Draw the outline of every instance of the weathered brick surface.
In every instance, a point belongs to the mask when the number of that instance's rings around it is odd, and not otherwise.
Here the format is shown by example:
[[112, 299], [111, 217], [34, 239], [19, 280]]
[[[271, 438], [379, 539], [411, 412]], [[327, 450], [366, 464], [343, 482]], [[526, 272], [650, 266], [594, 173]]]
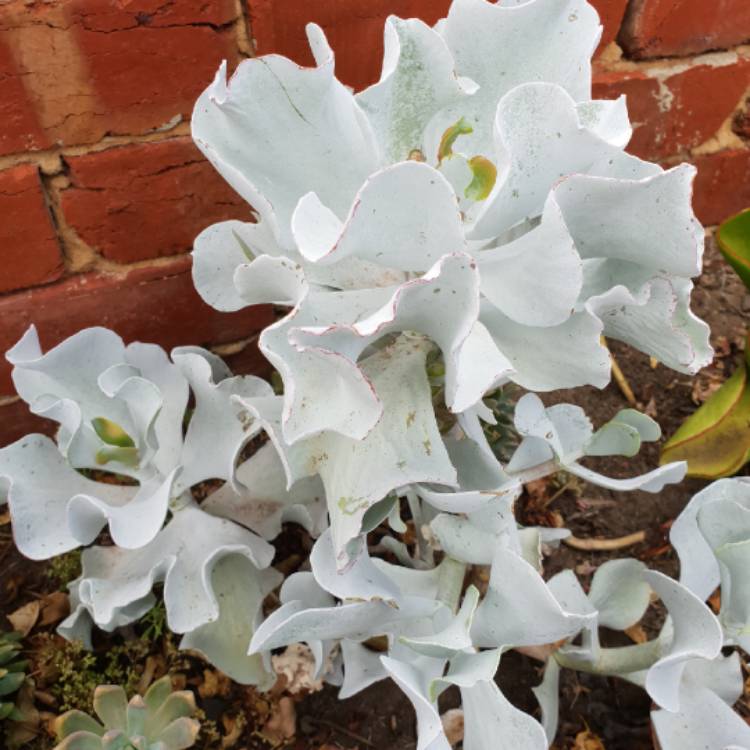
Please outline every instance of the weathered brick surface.
[[644, 158], [656, 160], [682, 153], [708, 140], [733, 113], [750, 83], [750, 60], [734, 56], [713, 65], [702, 64], [685, 68], [647, 68], [643, 70], [598, 73], [595, 78], [594, 97], [612, 99], [621, 94], [627, 94], [630, 118], [634, 125], [634, 133], [629, 148], [632, 152]]
[[728, 48], [750, 40], [750, 2], [745, 0], [630, 0], [619, 41], [628, 55], [636, 59], [670, 56], [682, 56], [712, 50]]
[[603, 28], [602, 38], [599, 47], [599, 52], [609, 44], [616, 39], [618, 33], [628, 4], [628, 0], [592, 0], [592, 3], [599, 13]]
[[[213, 344], [236, 341], [256, 333], [272, 320], [271, 309], [263, 307], [250, 308], [236, 313], [226, 314], [215, 311], [204, 304], [195, 292], [190, 275], [190, 257], [180, 257], [166, 264], [133, 270], [120, 275], [92, 274], [79, 275], [49, 286], [0, 297], [0, 351], [4, 352], [17, 341], [32, 322], [37, 326], [43, 347], [50, 347], [82, 328], [96, 325], [112, 328], [127, 341], [138, 340], [157, 343], [168, 348], [183, 344]], [[9, 366], [3, 361], [0, 365], [0, 397], [13, 395]]]
[[2, 267], [0, 274], [0, 293], [46, 283], [59, 278], [63, 271], [63, 260], [57, 236], [46, 204], [38, 171], [35, 165], [26, 164], [0, 171], [0, 260]]
[[188, 136], [163, 141], [129, 145], [65, 159], [69, 168], [70, 186], [61, 192], [61, 205], [66, 221], [86, 243], [110, 260], [125, 263], [188, 252], [196, 235], [209, 224], [229, 218], [250, 219], [249, 207], [226, 183], [202, 156]]
[[59, 143], [65, 145], [96, 142], [107, 134], [137, 134], [153, 130], [190, 114], [195, 98], [211, 79], [223, 57], [234, 64], [239, 57], [232, 24], [237, 14], [235, 0], [214, 0], [210, 3], [197, 3], [192, 0], [146, 0], [136, 3], [113, 0], [70, 0], [51, 2], [11, 0], [0, 3], [0, 154], [47, 148]]
[[41, 418], [29, 412], [27, 404], [19, 399], [0, 406], [0, 447], [7, 445], [31, 433], [41, 433], [53, 436], [57, 427], [56, 423], [47, 419]]
[[[314, 64], [305, 33], [305, 25], [311, 21], [318, 23], [325, 31], [336, 54], [336, 74], [341, 80], [359, 90], [378, 80], [381, 70], [383, 42], [383, 25], [389, 14], [404, 17], [418, 17], [431, 24], [445, 16], [450, 5], [450, 0], [357, 0], [355, 9], [351, 0], [318, 0], [314, 3], [308, 3], [273, 0], [250, 0], [249, 9], [252, 33], [258, 54], [278, 53], [287, 56], [304, 65]], [[593, 4], [599, 12], [605, 26], [600, 50], [615, 38], [628, 0], [593, 0]]]
[[714, 154], [699, 157], [694, 160], [698, 170], [698, 174], [695, 187], [694, 206], [699, 219], [707, 226], [716, 225], [733, 214], [750, 206], [750, 150], [738, 149], [722, 151]]
[[[192, 288], [186, 252], [203, 226], [227, 218], [246, 218], [249, 210], [200, 157], [176, 123], [188, 119], [196, 96], [210, 81], [220, 60], [227, 57], [230, 68], [248, 52], [248, 34], [254, 37], [258, 53], [278, 52], [305, 64], [312, 64], [303, 26], [312, 19], [323, 26], [337, 55], [337, 73], [347, 83], [361, 89], [379, 78], [384, 22], [388, 15], [417, 16], [432, 24], [446, 12], [451, 0], [210, 0], [0, 0], [0, 161], [7, 166], [0, 173], [0, 353], [14, 343], [31, 321], [37, 324], [46, 347], [88, 325], [109, 325], [129, 340], [153, 340], [169, 347], [179, 343], [232, 344], [223, 354], [239, 372], [265, 367], [256, 347], [234, 347], [270, 320], [269, 310], [223, 315], [205, 306]], [[710, 226], [750, 204], [750, 48], [729, 49], [750, 39], [750, 0], [593, 0], [604, 25], [593, 95], [610, 99], [626, 92], [635, 132], [629, 151], [669, 165], [683, 158], [699, 166], [694, 205], [701, 220]], [[0, 405], [0, 445], [44, 423], [26, 415], [25, 404]], [[0, 398], [12, 394], [7, 367], [0, 365]], [[58, 162], [63, 165], [58, 176], [46, 178], [44, 193], [36, 166], [50, 174]], [[112, 264], [137, 262], [140, 267], [111, 274]], [[47, 196], [59, 221], [54, 223], [47, 208]], [[614, 39], [625, 49], [620, 60]], [[245, 25], [243, 6], [253, 24]], [[71, 255], [64, 265], [61, 249]]]

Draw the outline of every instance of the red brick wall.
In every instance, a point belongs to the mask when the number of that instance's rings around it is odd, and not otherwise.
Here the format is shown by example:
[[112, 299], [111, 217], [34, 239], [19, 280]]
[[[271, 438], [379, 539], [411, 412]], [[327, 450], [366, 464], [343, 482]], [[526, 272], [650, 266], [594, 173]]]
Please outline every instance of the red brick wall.
[[[247, 207], [213, 172], [190, 142], [188, 124], [193, 102], [224, 57], [232, 66], [248, 54], [279, 52], [309, 64], [303, 24], [311, 19], [324, 26], [336, 51], [338, 74], [357, 89], [378, 78], [383, 23], [386, 15], [419, 16], [431, 22], [444, 15], [450, 0], [210, 0], [0, 0], [0, 351], [6, 350], [33, 321], [47, 347], [82, 327], [99, 323], [113, 328], [127, 339], [218, 346], [241, 371], [260, 367], [253, 340], [271, 312], [216, 313], [202, 303], [192, 289], [187, 254], [198, 231], [215, 220], [247, 217]], [[710, 226], [750, 203], [750, 45], [750, 1], [743, 0], [594, 0], [606, 27], [596, 61], [595, 96], [610, 98], [626, 92], [635, 129], [632, 152], [668, 164], [687, 159], [700, 167], [695, 204], [701, 219]], [[7, 366], [0, 363], [0, 445], [37, 425], [14, 396]]]

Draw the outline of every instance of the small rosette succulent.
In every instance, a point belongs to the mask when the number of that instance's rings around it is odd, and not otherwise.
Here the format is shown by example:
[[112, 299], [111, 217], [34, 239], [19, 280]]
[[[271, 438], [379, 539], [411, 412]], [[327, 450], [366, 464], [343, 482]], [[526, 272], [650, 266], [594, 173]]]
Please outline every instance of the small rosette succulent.
[[13, 697], [16, 692], [21, 686], [26, 678], [25, 671], [29, 662], [21, 658], [20, 633], [13, 632], [0, 634], [0, 720], [19, 718]]
[[151, 685], [143, 697], [136, 695], [128, 703], [124, 689], [118, 686], [104, 685], [97, 687], [94, 696], [94, 709], [100, 721], [79, 710], [68, 711], [56, 720], [56, 731], [60, 741], [54, 750], [183, 750], [192, 746], [200, 729], [200, 723], [191, 717], [195, 710], [195, 701], [192, 691], [172, 692], [170, 676], [166, 676]]

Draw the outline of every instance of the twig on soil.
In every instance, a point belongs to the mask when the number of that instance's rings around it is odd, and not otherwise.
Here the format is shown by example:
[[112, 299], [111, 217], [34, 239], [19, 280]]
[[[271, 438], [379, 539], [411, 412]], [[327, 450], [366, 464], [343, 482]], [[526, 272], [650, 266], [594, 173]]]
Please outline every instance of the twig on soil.
[[646, 535], [644, 529], [625, 536], [615, 538], [605, 539], [598, 538], [584, 539], [573, 536], [565, 537], [562, 541], [569, 546], [579, 550], [590, 551], [609, 551], [616, 550], [645, 541]]
[[327, 719], [308, 716], [305, 718], [312, 723], [327, 727], [369, 747], [376, 747], [370, 740]]
[[[620, 367], [613, 353], [609, 350], [611, 361], [612, 375], [620, 390], [625, 398], [632, 407], [637, 407], [637, 400], [631, 387], [628, 381]], [[606, 340], [602, 335], [601, 340], [602, 345], [608, 348]]]

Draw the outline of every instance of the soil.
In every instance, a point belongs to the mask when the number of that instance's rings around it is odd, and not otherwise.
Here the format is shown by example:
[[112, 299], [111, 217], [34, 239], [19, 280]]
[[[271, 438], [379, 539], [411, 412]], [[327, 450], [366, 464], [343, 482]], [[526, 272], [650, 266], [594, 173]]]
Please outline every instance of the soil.
[[[579, 484], [542, 489], [523, 498], [518, 511], [529, 520], [554, 525], [561, 522], [579, 537], [618, 537], [643, 529], [646, 541], [616, 553], [582, 552], [563, 545], [548, 556], [545, 571], [550, 575], [564, 568], [574, 568], [585, 582], [598, 565], [611, 556], [634, 556], [671, 575], [678, 573], [678, 562], [668, 542], [668, 527], [693, 494], [706, 484], [700, 480], [688, 480], [657, 495], [636, 492], [618, 496], [600, 488]], [[730, 375], [744, 343], [745, 326], [750, 315], [750, 296], [709, 240], [704, 268], [693, 297], [693, 310], [710, 324], [717, 357], [712, 365], [694, 378], [673, 372], [625, 346], [612, 341], [611, 348], [638, 401], [638, 405], [657, 420], [668, 437], [696, 407], [696, 402]], [[296, 699], [296, 737], [275, 746], [296, 750], [329, 750], [340, 749], [415, 750], [415, 721], [412, 707], [394, 683], [381, 682], [352, 698], [340, 702], [333, 687]], [[130, 665], [136, 676], [168, 670], [195, 692], [200, 706], [209, 720], [197, 748], [266, 749], [274, 745], [263, 740], [261, 731], [279, 706], [280, 690], [267, 697], [222, 679], [201, 660], [175, 652], [173, 640], [168, 635], [150, 638], [148, 653]], [[555, 748], [585, 747], [574, 739], [588, 728], [608, 750], [652, 749], [649, 720], [650, 702], [645, 692], [621, 680], [563, 671], [560, 705], [560, 723]], [[47, 573], [48, 564], [26, 561], [14, 549], [8, 525], [0, 526], [0, 614], [7, 614], [57, 588]], [[540, 679], [540, 663], [514, 652], [504, 655], [497, 680], [508, 699], [523, 710], [539, 715], [531, 689]], [[566, 401], [582, 405], [597, 427], [629, 404], [615, 383], [602, 390], [587, 388], [547, 395], [546, 403]], [[590, 465], [617, 477], [644, 472], [658, 465], [659, 445], [649, 443], [634, 460], [602, 459]], [[58, 711], [60, 700], [51, 695], [55, 677], [38, 668], [34, 676], [44, 698], [38, 738], [28, 747], [49, 748], [55, 743], [46, 736], [44, 719]], [[287, 572], [301, 565], [309, 545], [298, 531], [287, 529], [279, 540], [277, 559]], [[143, 635], [143, 628], [137, 626], [112, 635], [98, 634], [95, 647], [100, 659], [115, 646]], [[24, 643], [33, 662], [39, 637], [61, 650], [64, 644], [51, 635], [55, 625], [37, 627]], [[441, 697], [441, 710], [458, 705], [458, 694], [449, 691]], [[612, 644], [625, 642], [622, 634], [612, 635]], [[653, 618], [644, 624], [647, 632], [655, 626]], [[237, 716], [245, 716], [245, 727], [237, 723]]]

